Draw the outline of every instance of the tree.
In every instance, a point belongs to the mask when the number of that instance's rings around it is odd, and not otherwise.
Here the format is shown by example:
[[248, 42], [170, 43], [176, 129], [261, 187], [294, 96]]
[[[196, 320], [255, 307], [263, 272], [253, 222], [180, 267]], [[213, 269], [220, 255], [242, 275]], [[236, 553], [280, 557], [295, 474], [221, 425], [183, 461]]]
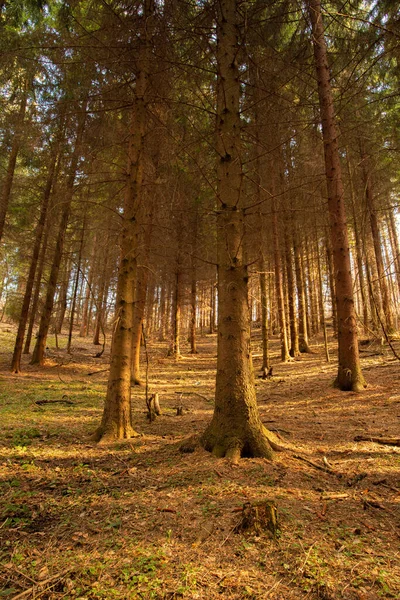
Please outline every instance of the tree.
[[338, 372], [335, 384], [342, 390], [362, 391], [366, 385], [362, 374], [358, 350], [357, 325], [354, 303], [350, 259], [350, 254], [344, 202], [344, 191], [338, 145], [338, 133], [336, 123], [330, 79], [330, 73], [322, 17], [320, 0], [309, 0], [309, 12], [312, 24], [315, 67], [317, 76], [319, 103], [321, 116], [324, 150], [331, 238], [335, 272], [335, 281], [338, 327]]
[[128, 175], [124, 203], [123, 220], [121, 240], [121, 250], [116, 299], [116, 321], [112, 339], [110, 370], [107, 391], [101, 424], [93, 435], [94, 440], [105, 442], [115, 439], [126, 439], [137, 435], [132, 426], [131, 403], [132, 336], [134, 324], [135, 287], [137, 272], [136, 242], [138, 233], [137, 216], [143, 197], [143, 174], [145, 154], [145, 136], [148, 119], [147, 109], [151, 51], [151, 34], [154, 16], [154, 7], [153, 0], [145, 0], [137, 17], [139, 24], [139, 36], [138, 63], [134, 96], [132, 104], [128, 154]]
[[239, 59], [241, 34], [239, 2], [235, 0], [221, 0], [217, 4], [217, 120], [216, 129], [218, 214], [217, 219], [218, 287], [218, 347], [215, 406], [213, 417], [201, 439], [203, 446], [218, 457], [226, 456], [236, 461], [242, 456], [261, 456], [272, 459], [273, 435], [263, 426], [258, 414], [250, 345], [250, 321], [248, 301], [248, 270], [243, 258], [244, 208], [240, 106], [241, 90], [238, 63]]

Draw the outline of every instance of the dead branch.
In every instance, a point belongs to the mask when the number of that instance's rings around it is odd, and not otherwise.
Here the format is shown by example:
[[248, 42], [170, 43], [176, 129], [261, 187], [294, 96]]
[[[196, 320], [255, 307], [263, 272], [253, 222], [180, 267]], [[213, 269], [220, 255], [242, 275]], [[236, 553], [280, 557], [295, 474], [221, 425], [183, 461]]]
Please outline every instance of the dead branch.
[[91, 372], [87, 373], [87, 376], [91, 376], [97, 374], [107, 372], [109, 369], [109, 367], [105, 368], [107, 369], [98, 370]]
[[39, 582], [22, 592], [13, 597], [12, 600], [19, 600], [28, 596], [35, 593], [35, 592], [41, 590], [45, 586], [51, 583], [55, 584], [55, 583], [61, 579], [66, 575], [71, 572], [70, 568], [63, 571], [49, 578]]
[[358, 435], [354, 437], [354, 441], [368, 441], [376, 443], [383, 445], [400, 446], [400, 438], [389, 438], [369, 436]]
[[38, 405], [53, 404], [57, 403], [61, 403], [69, 405], [73, 405], [78, 404], [70, 400], [66, 399], [63, 399], [59, 400], [39, 400], [35, 401], [35, 404]]
[[213, 402], [210, 399], [202, 395], [197, 392], [193, 391], [175, 391], [176, 394], [185, 395], [195, 395], [207, 401], [208, 402]]
[[323, 466], [313, 462], [306, 458], [302, 456], [296, 454], [292, 454], [293, 458], [300, 460], [306, 463], [314, 468], [334, 475], [341, 476], [338, 472], [333, 469], [326, 464]]

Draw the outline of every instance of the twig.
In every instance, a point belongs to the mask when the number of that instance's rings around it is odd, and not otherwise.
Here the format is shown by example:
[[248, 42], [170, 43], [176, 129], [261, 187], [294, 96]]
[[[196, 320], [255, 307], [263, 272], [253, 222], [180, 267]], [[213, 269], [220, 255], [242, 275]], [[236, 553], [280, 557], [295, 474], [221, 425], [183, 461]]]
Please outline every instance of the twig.
[[197, 392], [193, 391], [186, 391], [188, 392], [181, 391], [177, 391], [174, 393], [184, 395], [195, 395], [207, 401], [208, 402], [210, 402], [213, 401]]
[[372, 436], [368, 436], [358, 435], [354, 437], [354, 441], [368, 441], [384, 445], [400, 446], [400, 438], [381, 438]]
[[96, 374], [106, 372], [110, 369], [109, 368], [108, 366], [106, 369], [99, 370], [87, 373], [87, 376], [95, 375]]
[[320, 470], [324, 472], [327, 472], [334, 475], [339, 475], [336, 471], [326, 465], [325, 466], [317, 465], [319, 464], [313, 462], [306, 458], [296, 454], [292, 454], [293, 458], [300, 460], [308, 464], [314, 468], [318, 470]]
[[41, 405], [58, 403], [62, 403], [70, 405], [75, 405], [76, 403], [70, 400], [66, 399], [62, 399], [60, 400], [41, 400], [35, 401], [36, 406], [37, 405]]
[[14, 600], [19, 600], [28, 596], [32, 593], [36, 591], [37, 588], [40, 588], [54, 581], [55, 582], [63, 577], [73, 569], [68, 569], [57, 574], [32, 586], [26, 590], [18, 594], [11, 599]]

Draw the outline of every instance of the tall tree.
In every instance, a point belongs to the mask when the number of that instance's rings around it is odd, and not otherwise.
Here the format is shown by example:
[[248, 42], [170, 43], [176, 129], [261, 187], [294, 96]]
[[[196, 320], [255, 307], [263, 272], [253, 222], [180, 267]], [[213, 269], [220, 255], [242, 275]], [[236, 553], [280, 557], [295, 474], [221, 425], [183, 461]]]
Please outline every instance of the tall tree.
[[344, 189], [342, 179], [342, 173], [338, 145], [338, 135], [330, 77], [327, 48], [325, 39], [320, 0], [309, 0], [309, 13], [312, 25], [315, 68], [317, 77], [319, 102], [321, 117], [323, 138], [331, 238], [335, 272], [335, 282], [338, 328], [338, 369], [336, 384], [341, 390], [361, 391], [366, 385], [362, 374], [358, 348], [357, 325], [353, 294], [349, 245], [345, 209]]
[[248, 301], [248, 270], [243, 258], [244, 208], [240, 105], [241, 91], [239, 68], [240, 42], [243, 32], [240, 24], [243, 20], [238, 0], [221, 0], [216, 3], [217, 9], [217, 116], [216, 128], [218, 217], [217, 222], [218, 284], [218, 346], [215, 409], [212, 419], [202, 437], [202, 445], [218, 457], [226, 456], [236, 461], [242, 456], [261, 456], [272, 459], [273, 435], [264, 428], [258, 413], [250, 345], [250, 319]]

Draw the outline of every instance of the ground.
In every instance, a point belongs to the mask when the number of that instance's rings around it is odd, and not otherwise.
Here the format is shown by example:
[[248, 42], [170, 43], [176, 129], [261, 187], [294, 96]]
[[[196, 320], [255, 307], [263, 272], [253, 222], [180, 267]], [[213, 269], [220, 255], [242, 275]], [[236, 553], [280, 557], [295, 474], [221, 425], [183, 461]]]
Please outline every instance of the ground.
[[[387, 350], [373, 344], [362, 346], [362, 363], [369, 386], [362, 394], [340, 392], [332, 387], [337, 366], [334, 360], [327, 365], [319, 339], [313, 341], [314, 353], [286, 364], [279, 363], [279, 341], [272, 340], [273, 378], [266, 381], [257, 378], [257, 393], [261, 417], [267, 427], [277, 431], [288, 450], [277, 454], [274, 462], [258, 459], [244, 459], [237, 465], [215, 458], [199, 447], [190, 455], [179, 452], [181, 442], [194, 433], [202, 433], [212, 414], [216, 353], [216, 336], [207, 336], [199, 339], [199, 355], [189, 356], [189, 347], [182, 346], [186, 357], [177, 363], [167, 356], [167, 345], [150, 342], [150, 391], [159, 393], [163, 414], [150, 424], [147, 420], [143, 387], [133, 389], [133, 425], [143, 436], [102, 448], [88, 440], [100, 421], [106, 388], [107, 353], [95, 359], [97, 348], [76, 336], [72, 355], [65, 354], [66, 337], [60, 336], [60, 350], [54, 350], [50, 339], [46, 368], [35, 368], [24, 362], [22, 375], [13, 375], [8, 371], [16, 328], [0, 323], [0, 494], [0, 598], [73, 599], [260, 599], [291, 600], [305, 598], [364, 600], [400, 598], [400, 447], [353, 441], [356, 435], [399, 437], [400, 411], [400, 364]], [[275, 539], [267, 532], [235, 532], [244, 502], [275, 501], [281, 534]], [[261, 367], [259, 330], [254, 331], [255, 368]], [[64, 400], [72, 403], [36, 404], [42, 400]], [[183, 416], [175, 414], [182, 404]]]

